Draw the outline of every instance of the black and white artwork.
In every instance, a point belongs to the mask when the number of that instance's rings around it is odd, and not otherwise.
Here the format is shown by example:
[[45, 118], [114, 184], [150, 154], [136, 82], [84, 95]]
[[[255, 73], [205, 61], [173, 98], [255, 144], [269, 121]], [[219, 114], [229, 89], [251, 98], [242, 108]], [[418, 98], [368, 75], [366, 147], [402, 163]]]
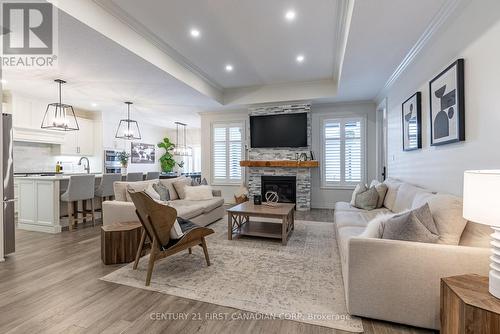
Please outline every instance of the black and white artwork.
[[402, 116], [403, 138], [403, 151], [409, 151], [414, 150], [422, 148], [421, 123], [421, 93], [417, 92], [412, 96], [405, 101], [402, 105]]
[[465, 121], [464, 98], [464, 59], [459, 59], [452, 64], [437, 76], [429, 83], [430, 95], [431, 143], [433, 146], [446, 144], [465, 140]]
[[131, 143], [131, 163], [136, 164], [155, 164], [155, 145], [151, 144], [137, 143]]

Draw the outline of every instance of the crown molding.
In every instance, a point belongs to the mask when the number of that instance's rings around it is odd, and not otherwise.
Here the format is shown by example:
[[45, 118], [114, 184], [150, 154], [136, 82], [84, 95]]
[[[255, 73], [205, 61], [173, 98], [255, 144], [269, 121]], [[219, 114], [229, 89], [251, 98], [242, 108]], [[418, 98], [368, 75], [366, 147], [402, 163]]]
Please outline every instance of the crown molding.
[[122, 9], [111, 1], [99, 0], [91, 0], [93, 1], [107, 12], [128, 26], [133, 30], [184, 67], [195, 74], [207, 83], [216, 89], [222, 91], [223, 87], [210, 78], [209, 76], [185, 57], [155, 34], [144, 25], [135, 19]]
[[383, 87], [375, 97], [374, 101], [379, 102], [383, 100], [390, 89], [407, 68], [414, 62], [422, 50], [437, 33], [448, 23], [451, 16], [460, 5], [465, 2], [471, 0], [447, 0], [446, 2], [432, 20], [429, 25], [417, 41], [406, 55], [386, 82]]
[[336, 34], [334, 40], [334, 49], [333, 53], [334, 57], [333, 62], [333, 67], [334, 67], [332, 75], [334, 81], [338, 84], [340, 80], [347, 43], [354, 6], [354, 0], [343, 0], [337, 1], [336, 12], [337, 16], [336, 25]]

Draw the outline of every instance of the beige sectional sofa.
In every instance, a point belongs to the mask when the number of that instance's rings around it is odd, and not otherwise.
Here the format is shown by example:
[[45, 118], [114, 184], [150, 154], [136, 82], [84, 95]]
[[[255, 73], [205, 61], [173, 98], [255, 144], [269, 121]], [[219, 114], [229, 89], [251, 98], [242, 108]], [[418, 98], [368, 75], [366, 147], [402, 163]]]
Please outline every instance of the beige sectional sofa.
[[[490, 254], [489, 243], [491, 231], [488, 226], [462, 221], [466, 228], [456, 236], [456, 243], [453, 239], [453, 235], [449, 233], [447, 240], [441, 240], [434, 244], [360, 237], [369, 221], [380, 213], [399, 212], [421, 206], [424, 202], [432, 202], [431, 211], [434, 219], [446, 219], [461, 226], [462, 212], [461, 199], [450, 195], [439, 194], [393, 179], [385, 182], [388, 187], [388, 191], [384, 201], [384, 207], [370, 211], [360, 210], [344, 202], [336, 202], [334, 215], [336, 234], [341, 260], [347, 307], [350, 314], [426, 328], [440, 329], [440, 278], [467, 273], [488, 274], [489, 258]], [[434, 203], [440, 203], [439, 208]], [[450, 225], [452, 232], [454, 227]]]
[[127, 193], [127, 187], [131, 187], [136, 191], [144, 191], [150, 184], [160, 182], [166, 186], [169, 190], [171, 200], [167, 203], [178, 211], [178, 216], [191, 221], [201, 226], [205, 226], [214, 222], [220, 219], [226, 214], [223, 206], [224, 202], [219, 191], [213, 191], [215, 197], [209, 200], [191, 201], [179, 198], [172, 184], [180, 178], [174, 179], [165, 179], [144, 181], [132, 182], [115, 182], [114, 186], [115, 200], [103, 202], [102, 210], [103, 216], [103, 225], [107, 225], [118, 222], [123, 222], [138, 221], [134, 205]]

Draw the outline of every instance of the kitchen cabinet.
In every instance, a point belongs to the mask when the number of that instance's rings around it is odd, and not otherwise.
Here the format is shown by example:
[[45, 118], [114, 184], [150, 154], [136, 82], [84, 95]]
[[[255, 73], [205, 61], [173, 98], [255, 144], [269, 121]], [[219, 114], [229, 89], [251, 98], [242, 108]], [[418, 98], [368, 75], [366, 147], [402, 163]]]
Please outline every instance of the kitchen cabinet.
[[94, 154], [94, 132], [93, 121], [85, 118], [77, 117], [77, 121], [80, 129], [77, 131], [69, 131], [65, 132], [65, 136], [64, 143], [60, 147], [60, 155], [88, 155], [90, 156]]

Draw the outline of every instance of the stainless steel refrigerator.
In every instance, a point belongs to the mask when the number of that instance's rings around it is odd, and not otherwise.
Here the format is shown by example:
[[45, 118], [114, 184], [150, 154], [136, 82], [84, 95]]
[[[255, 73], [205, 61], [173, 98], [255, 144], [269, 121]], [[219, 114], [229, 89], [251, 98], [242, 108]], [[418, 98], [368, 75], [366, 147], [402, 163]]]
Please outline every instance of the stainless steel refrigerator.
[[2, 208], [2, 218], [0, 222], [3, 222], [3, 233], [4, 255], [10, 254], [15, 251], [15, 234], [14, 201], [13, 152], [13, 140], [12, 119], [12, 115], [2, 113], [2, 150], [3, 150], [1, 167], [2, 171], [2, 175], [1, 192], [2, 196], [1, 200]]

